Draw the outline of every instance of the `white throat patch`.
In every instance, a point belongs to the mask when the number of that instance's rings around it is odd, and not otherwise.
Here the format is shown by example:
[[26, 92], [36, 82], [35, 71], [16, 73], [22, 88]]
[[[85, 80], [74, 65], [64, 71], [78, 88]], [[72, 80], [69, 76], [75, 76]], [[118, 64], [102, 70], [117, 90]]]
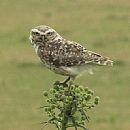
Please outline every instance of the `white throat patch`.
[[35, 44], [33, 44], [33, 48], [35, 49], [36, 55], [39, 47], [39, 46]]

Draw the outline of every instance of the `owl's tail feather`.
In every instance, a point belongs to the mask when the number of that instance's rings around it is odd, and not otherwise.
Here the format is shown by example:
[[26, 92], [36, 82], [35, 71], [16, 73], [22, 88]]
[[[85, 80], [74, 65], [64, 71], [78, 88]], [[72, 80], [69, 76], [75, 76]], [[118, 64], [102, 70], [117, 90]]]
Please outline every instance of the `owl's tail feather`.
[[107, 60], [105, 64], [105, 65], [112, 66], [113, 66], [113, 61], [111, 60]]
[[97, 63], [99, 65], [104, 65], [113, 66], [113, 61], [106, 57], [101, 57], [97, 60], [93, 62]]

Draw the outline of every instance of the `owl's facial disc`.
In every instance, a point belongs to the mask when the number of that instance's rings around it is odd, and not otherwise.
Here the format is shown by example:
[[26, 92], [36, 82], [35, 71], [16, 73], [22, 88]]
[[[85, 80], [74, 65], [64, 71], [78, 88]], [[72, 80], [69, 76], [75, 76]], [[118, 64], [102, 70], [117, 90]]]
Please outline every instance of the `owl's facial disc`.
[[32, 44], [35, 45], [33, 44], [38, 45], [40, 43], [41, 44], [48, 43], [58, 39], [59, 39], [63, 38], [53, 29], [48, 26], [43, 25], [39, 25], [41, 26], [38, 26], [31, 30], [29, 39], [30, 39]]
[[40, 31], [37, 29], [32, 29], [30, 33], [30, 35], [29, 39], [30, 39], [32, 44], [37, 44], [39, 42], [43, 42], [44, 40], [44, 33]]

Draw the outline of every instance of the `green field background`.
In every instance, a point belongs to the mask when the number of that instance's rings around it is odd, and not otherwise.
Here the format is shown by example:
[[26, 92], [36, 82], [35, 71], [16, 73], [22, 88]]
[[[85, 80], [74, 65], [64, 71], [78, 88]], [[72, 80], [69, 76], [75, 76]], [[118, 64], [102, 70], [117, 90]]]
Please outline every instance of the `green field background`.
[[[103, 67], [96, 71], [94, 75], [90, 75], [86, 74], [77, 79], [75, 82], [90, 88], [95, 91], [95, 95], [100, 96], [101, 100], [99, 105], [91, 111], [89, 113], [91, 120], [88, 124], [88, 128], [91, 130], [130, 130], [130, 1], [128, 0], [0, 0], [0, 130], [40, 130], [42, 126], [39, 122], [45, 121], [47, 118], [46, 114], [38, 107], [42, 106], [45, 102], [45, 98], [43, 96], [43, 90], [49, 90], [55, 80], [64, 80], [66, 77], [55, 74], [42, 65], [31, 46], [29, 39], [28, 39], [31, 28], [41, 24], [48, 25], [56, 29], [64, 38], [79, 42], [88, 49], [110, 57], [115, 61], [114, 67]], [[55, 130], [54, 126], [47, 126], [44, 130]]]

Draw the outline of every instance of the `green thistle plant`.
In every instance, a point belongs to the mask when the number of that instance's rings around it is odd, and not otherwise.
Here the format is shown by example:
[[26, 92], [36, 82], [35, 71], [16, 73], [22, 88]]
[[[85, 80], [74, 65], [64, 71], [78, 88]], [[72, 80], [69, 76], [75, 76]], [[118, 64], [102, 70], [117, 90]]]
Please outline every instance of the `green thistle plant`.
[[74, 84], [73, 82], [69, 82], [68, 86], [59, 83], [61, 82], [58, 81], [54, 83], [53, 88], [50, 89], [49, 92], [44, 91], [44, 96], [46, 97], [47, 105], [43, 107], [49, 118], [49, 120], [48, 122], [44, 122], [46, 126], [47, 123], [53, 124], [56, 126], [57, 130], [65, 130], [69, 127], [73, 127], [77, 130], [78, 128], [79, 127], [85, 130], [89, 130], [86, 127], [86, 123], [88, 122], [90, 117], [87, 115], [88, 110], [96, 106], [99, 102], [99, 97], [93, 97], [94, 93], [93, 91], [88, 88], [84, 87], [80, 85]]

